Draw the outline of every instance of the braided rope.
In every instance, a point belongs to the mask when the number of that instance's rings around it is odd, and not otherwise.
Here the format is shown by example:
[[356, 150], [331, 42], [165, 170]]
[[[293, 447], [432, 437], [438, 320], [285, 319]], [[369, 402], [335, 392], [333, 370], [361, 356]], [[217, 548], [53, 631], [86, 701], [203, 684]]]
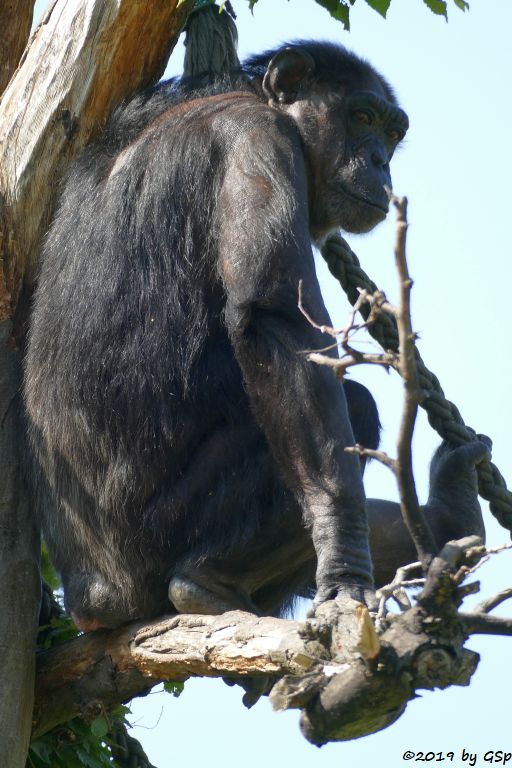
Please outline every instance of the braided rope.
[[[471, 442], [477, 438], [474, 430], [466, 426], [456, 406], [446, 398], [438, 379], [425, 365], [417, 348], [415, 351], [419, 385], [423, 391], [424, 398], [420, 405], [426, 410], [429, 422], [443, 439], [457, 446]], [[335, 234], [328, 237], [320, 251], [331, 272], [339, 281], [353, 306], [359, 298], [359, 289], [364, 289], [373, 294], [378, 288], [360, 266], [359, 260], [340, 235]], [[490, 510], [502, 527], [512, 532], [512, 493], [507, 489], [505, 481], [498, 469], [492, 462], [482, 462], [477, 467], [479, 494], [490, 503]], [[368, 329], [370, 333], [384, 350], [398, 352], [399, 344], [398, 331], [395, 318], [391, 315], [381, 311]], [[370, 306], [365, 304], [360, 311], [365, 320], [370, 315]]]
[[112, 730], [109, 734], [109, 739], [111, 743], [111, 750], [114, 761], [114, 765], [120, 768], [154, 768], [150, 762], [147, 756], [139, 742], [128, 734], [126, 726], [120, 722], [116, 722]]
[[188, 18], [186, 26], [184, 73], [185, 77], [209, 74], [211, 80], [229, 73], [240, 68], [240, 64], [237, 54], [237, 43], [238, 39], [236, 26], [231, 16], [232, 10], [230, 3], [226, 3], [226, 7], [220, 13], [220, 8], [211, 0], [197, 0], [193, 11]]

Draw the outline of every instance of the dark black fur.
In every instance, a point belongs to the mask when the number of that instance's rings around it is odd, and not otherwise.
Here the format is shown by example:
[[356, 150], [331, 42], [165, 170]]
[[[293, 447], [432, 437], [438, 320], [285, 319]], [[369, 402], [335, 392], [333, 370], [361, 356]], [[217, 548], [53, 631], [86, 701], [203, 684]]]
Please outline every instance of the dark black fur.
[[[197, 83], [173, 82], [137, 98], [114, 113], [101, 140], [86, 149], [69, 174], [55, 219], [45, 244], [27, 351], [25, 395], [44, 535], [63, 580], [67, 604], [86, 629], [169, 610], [168, 583], [173, 578], [171, 597], [180, 610], [220, 610], [230, 606], [277, 612], [295, 595], [311, 588], [316, 568], [320, 600], [344, 588], [372, 587], [362, 486], [357, 460], [342, 449], [353, 441], [342, 388], [330, 372], [307, 363], [300, 351], [326, 344], [296, 309], [298, 280], [304, 279], [304, 302], [318, 323], [329, 323], [315, 274], [309, 234], [318, 240], [335, 225], [364, 232], [384, 217], [381, 204], [358, 202], [389, 178], [387, 141], [354, 120], [344, 98], [356, 89], [374, 92], [393, 116], [397, 101], [386, 82], [366, 63], [334, 44], [301, 43], [299, 49], [315, 62], [315, 71], [300, 74], [281, 102], [262, 80], [275, 50], [249, 60], [244, 71], [203, 91]], [[376, 448], [380, 424], [373, 400], [367, 391], [348, 381], [349, 409], [357, 441]], [[354, 175], [356, 196], [338, 203], [338, 182], [323, 173], [319, 188], [312, 182], [318, 152], [324, 153], [327, 168], [347, 157], [343, 170]], [[308, 94], [319, 94], [330, 106], [336, 98], [337, 143], [319, 147], [315, 103]], [[277, 70], [278, 88], [288, 88], [288, 80]]]

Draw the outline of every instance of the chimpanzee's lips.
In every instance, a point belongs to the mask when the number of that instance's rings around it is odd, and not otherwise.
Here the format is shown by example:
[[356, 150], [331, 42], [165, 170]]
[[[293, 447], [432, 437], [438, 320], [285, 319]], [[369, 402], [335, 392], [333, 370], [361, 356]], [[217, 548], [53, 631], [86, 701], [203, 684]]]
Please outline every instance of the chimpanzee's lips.
[[386, 215], [389, 210], [389, 200], [384, 195], [379, 199], [372, 197], [371, 198], [349, 192], [343, 185], [342, 190], [345, 195], [356, 203], [365, 205], [378, 210]]

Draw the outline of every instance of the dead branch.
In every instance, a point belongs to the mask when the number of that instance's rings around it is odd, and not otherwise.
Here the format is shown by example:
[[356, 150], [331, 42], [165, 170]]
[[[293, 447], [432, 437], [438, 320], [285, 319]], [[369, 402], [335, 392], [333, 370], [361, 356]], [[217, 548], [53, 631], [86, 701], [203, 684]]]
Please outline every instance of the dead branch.
[[357, 455], [361, 457], [365, 457], [376, 460], [396, 473], [397, 469], [396, 464], [396, 460], [389, 456], [386, 452], [367, 448], [358, 444], [345, 448], [345, 452]]
[[512, 620], [496, 619], [484, 613], [458, 613], [457, 606], [460, 600], [458, 573], [471, 566], [482, 551], [480, 540], [472, 537], [447, 544], [433, 561], [417, 605], [398, 615], [388, 615], [377, 634], [365, 606], [355, 602], [340, 607], [334, 600], [320, 606], [315, 617], [302, 622], [256, 616], [235, 610], [220, 616], [177, 615], [146, 624], [136, 623], [114, 631], [104, 630], [89, 634], [39, 654], [33, 736], [38, 736], [77, 714], [90, 719], [164, 680], [184, 680], [191, 676], [247, 678], [265, 676], [276, 679], [270, 694], [274, 709], [301, 708], [301, 727], [307, 739], [316, 744], [352, 738], [382, 729], [398, 718], [417, 689], [467, 684], [478, 663], [478, 655], [462, 647], [469, 633], [512, 634]]
[[484, 600], [477, 605], [475, 609], [475, 613], [488, 613], [496, 607], [505, 601], [512, 597], [512, 588], [507, 588], [491, 597]]
[[307, 360], [316, 364], [327, 366], [332, 368], [338, 378], [342, 378], [348, 368], [365, 363], [380, 365], [386, 368], [398, 366], [398, 356], [394, 353], [361, 353], [356, 351], [351, 355], [347, 355], [342, 358], [335, 358], [329, 357], [318, 352], [312, 352], [307, 354]]
[[[371, 451], [362, 446], [346, 448], [348, 452], [377, 459], [392, 470], [396, 477], [400, 498], [400, 504], [403, 518], [415, 545], [425, 572], [437, 548], [418, 501], [413, 474], [411, 446], [418, 406], [424, 396], [418, 384], [415, 342], [416, 336], [412, 329], [410, 306], [410, 296], [412, 281], [409, 275], [406, 257], [407, 199], [394, 196], [388, 189], [390, 199], [397, 211], [397, 223], [395, 249], [395, 260], [400, 282], [400, 300], [398, 308], [388, 303], [382, 291], [369, 292], [361, 289], [351, 311], [348, 324], [340, 331], [316, 324], [303, 308], [301, 298], [301, 285], [299, 285], [299, 308], [311, 324], [320, 331], [338, 338], [346, 354], [339, 359], [313, 352], [308, 354], [307, 359], [317, 364], [331, 367], [338, 378], [342, 378], [348, 368], [363, 363], [377, 364], [398, 369], [404, 382], [404, 402], [398, 440], [396, 461], [381, 451]], [[349, 346], [350, 334], [362, 327], [368, 326], [375, 320], [376, 314], [384, 311], [396, 318], [399, 341], [399, 353], [389, 352], [365, 355]], [[366, 301], [372, 308], [365, 324], [355, 325], [355, 315]]]
[[379, 588], [376, 593], [379, 604], [378, 612], [376, 618], [377, 622], [382, 622], [387, 616], [387, 600], [392, 597], [397, 603], [402, 611], [409, 609], [412, 605], [406, 590], [407, 587], [416, 586], [424, 586], [425, 580], [423, 577], [418, 579], [412, 579], [408, 578], [408, 574], [421, 568], [421, 564], [419, 561], [404, 566], [398, 569], [392, 582]]
[[512, 619], [508, 618], [501, 618], [484, 614], [466, 613], [461, 616], [461, 621], [465, 631], [469, 634], [484, 634], [502, 636], [512, 636]]
[[399, 338], [399, 371], [404, 382], [404, 401], [397, 448], [397, 457], [395, 473], [399, 491], [402, 516], [415, 545], [419, 558], [425, 572], [437, 548], [420, 506], [416, 491], [412, 467], [412, 440], [419, 402], [423, 397], [418, 385], [415, 352], [415, 335], [412, 329], [410, 306], [410, 293], [412, 285], [408, 270], [406, 258], [407, 208], [407, 198], [396, 198], [390, 191], [390, 198], [397, 211], [397, 225], [395, 249], [395, 260], [400, 282], [400, 302], [396, 315]]

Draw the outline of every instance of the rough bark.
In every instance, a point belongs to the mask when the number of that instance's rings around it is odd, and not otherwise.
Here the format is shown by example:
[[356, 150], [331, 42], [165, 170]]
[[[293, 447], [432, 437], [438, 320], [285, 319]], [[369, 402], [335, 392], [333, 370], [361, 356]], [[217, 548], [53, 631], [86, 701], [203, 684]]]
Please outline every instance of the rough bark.
[[2, 55], [0, 63], [0, 94], [4, 91], [20, 60], [30, 34], [35, 0], [3, 0], [0, 4], [0, 30], [2, 30]]
[[34, 681], [34, 648], [39, 606], [39, 540], [31, 520], [29, 504], [22, 477], [21, 457], [22, 447], [19, 413], [19, 392], [21, 373], [19, 352], [7, 346], [7, 342], [11, 336], [11, 321], [5, 319], [0, 325], [0, 578], [1, 590], [0, 635], [0, 765], [4, 768], [16, 768], [24, 766], [30, 736]]
[[38, 562], [38, 539], [30, 519], [29, 504], [22, 479], [22, 432], [18, 394], [20, 386], [20, 354], [16, 343], [22, 336], [28, 303], [25, 299], [29, 295], [42, 237], [53, 212], [60, 179], [73, 156], [98, 131], [115, 103], [159, 79], [193, 1], [187, 0], [178, 9], [178, 0], [153, 0], [149, 3], [121, 0], [53, 1], [24, 51], [32, 15], [33, 2], [6, 0], [0, 7], [2, 46], [0, 66], [0, 94], [6, 81], [10, 80], [0, 100], [0, 564], [2, 591], [0, 610], [0, 764], [4, 768], [24, 768], [31, 721], [34, 675], [34, 641], [39, 595]]

